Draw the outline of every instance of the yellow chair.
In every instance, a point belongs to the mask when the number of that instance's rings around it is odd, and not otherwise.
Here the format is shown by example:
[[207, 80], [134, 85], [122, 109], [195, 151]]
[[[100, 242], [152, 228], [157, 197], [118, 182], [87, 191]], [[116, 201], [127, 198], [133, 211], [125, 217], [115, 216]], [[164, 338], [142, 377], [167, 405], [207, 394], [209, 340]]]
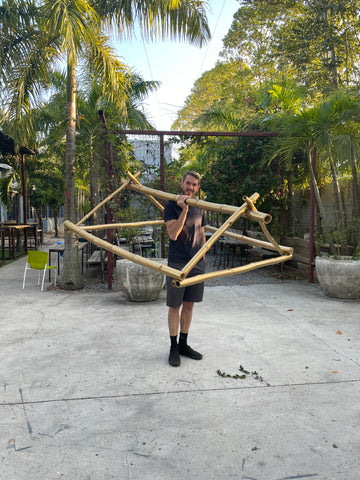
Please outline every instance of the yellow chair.
[[56, 279], [57, 273], [56, 266], [50, 266], [47, 264], [49, 255], [47, 252], [39, 251], [35, 251], [29, 250], [28, 252], [27, 261], [25, 267], [23, 282], [23, 290], [25, 287], [25, 283], [27, 270], [33, 269], [38, 271], [38, 285], [40, 285], [40, 272], [43, 272], [41, 288], [41, 292], [43, 290], [46, 271], [50, 270], [55, 269], [55, 275], [54, 286], [56, 286]]

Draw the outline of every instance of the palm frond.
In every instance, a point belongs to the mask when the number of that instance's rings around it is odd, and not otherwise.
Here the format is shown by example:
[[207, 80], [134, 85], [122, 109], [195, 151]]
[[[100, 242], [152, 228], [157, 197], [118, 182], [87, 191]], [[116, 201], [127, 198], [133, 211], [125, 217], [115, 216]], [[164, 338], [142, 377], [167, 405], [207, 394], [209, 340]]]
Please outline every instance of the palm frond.
[[210, 30], [207, 22], [206, 13], [206, 7], [207, 3], [203, 0], [142, 0], [135, 2], [128, 0], [120, 2], [113, 0], [100, 2], [99, 8], [102, 18], [112, 18], [115, 25], [120, 36], [132, 35], [134, 30], [134, 24], [137, 22], [140, 26], [143, 35], [146, 40], [160, 38], [164, 39], [168, 38], [182, 40], [186, 40], [193, 44], [201, 46], [211, 38]]

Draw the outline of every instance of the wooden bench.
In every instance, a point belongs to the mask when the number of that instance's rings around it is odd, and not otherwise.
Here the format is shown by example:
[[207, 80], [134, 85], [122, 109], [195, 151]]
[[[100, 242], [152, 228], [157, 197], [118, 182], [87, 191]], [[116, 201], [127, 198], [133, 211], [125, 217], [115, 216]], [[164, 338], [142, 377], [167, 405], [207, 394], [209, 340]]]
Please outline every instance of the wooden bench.
[[[268, 249], [257, 246], [252, 246], [254, 247], [249, 248], [249, 252], [252, 256], [257, 257], [263, 259], [271, 258], [276, 256], [279, 254], [273, 250]], [[247, 230], [246, 232], [246, 236], [259, 240], [267, 242], [269, 242], [265, 235], [262, 231], [255, 231]]]
[[90, 266], [102, 265], [102, 264], [107, 262], [107, 258], [106, 251], [104, 250], [95, 250], [88, 259], [86, 263]]
[[[293, 258], [281, 265], [284, 266], [282, 267], [294, 270], [303, 271], [308, 274], [310, 267], [314, 267], [314, 259], [310, 259], [310, 244], [309, 240], [297, 237], [284, 237], [286, 238], [282, 241], [282, 245], [287, 246], [294, 248]], [[318, 243], [314, 241], [314, 258], [320, 254], [320, 248]]]

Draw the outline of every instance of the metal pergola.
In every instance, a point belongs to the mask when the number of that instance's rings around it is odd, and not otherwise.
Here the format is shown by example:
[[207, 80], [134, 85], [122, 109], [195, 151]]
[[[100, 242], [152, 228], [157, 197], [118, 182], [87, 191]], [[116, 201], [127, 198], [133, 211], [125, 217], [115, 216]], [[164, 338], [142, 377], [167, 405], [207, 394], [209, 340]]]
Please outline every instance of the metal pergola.
[[[164, 141], [164, 137], [168, 136], [191, 137], [275, 137], [280, 135], [276, 132], [261, 132], [257, 131], [237, 132], [225, 132], [221, 131], [217, 132], [211, 131], [175, 131], [139, 130], [122, 130], [120, 133], [127, 135], [138, 135], [155, 136], [159, 137], [160, 145], [160, 189], [164, 191], [165, 180]], [[310, 207], [309, 230], [309, 262], [308, 279], [309, 283], [314, 283], [314, 274], [315, 246], [314, 242], [315, 234], [315, 190], [311, 181], [310, 188]], [[316, 158], [314, 154], [311, 159], [311, 163], [314, 173], [316, 168]], [[164, 247], [162, 244], [162, 255], [165, 255]]]

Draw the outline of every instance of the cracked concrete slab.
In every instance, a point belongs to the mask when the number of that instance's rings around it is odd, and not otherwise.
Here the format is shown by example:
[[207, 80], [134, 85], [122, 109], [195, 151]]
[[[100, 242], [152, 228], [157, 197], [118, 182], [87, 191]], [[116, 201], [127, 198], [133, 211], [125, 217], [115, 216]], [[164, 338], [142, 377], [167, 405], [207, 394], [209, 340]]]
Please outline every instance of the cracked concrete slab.
[[201, 362], [183, 358], [180, 368], [171, 368], [167, 362], [169, 344], [164, 291], [157, 301], [142, 304], [128, 302], [120, 291], [90, 291], [68, 292], [41, 289], [30, 283], [21, 290], [25, 259], [1, 268], [0, 361], [0, 478], [38, 480], [179, 479], [184, 478], [270, 480], [308, 479], [323, 480], [357, 480], [359, 476], [360, 422], [360, 347], [359, 302], [326, 298], [317, 285], [293, 281], [278, 284], [206, 287], [204, 301], [196, 306], [189, 342], [205, 356]]

